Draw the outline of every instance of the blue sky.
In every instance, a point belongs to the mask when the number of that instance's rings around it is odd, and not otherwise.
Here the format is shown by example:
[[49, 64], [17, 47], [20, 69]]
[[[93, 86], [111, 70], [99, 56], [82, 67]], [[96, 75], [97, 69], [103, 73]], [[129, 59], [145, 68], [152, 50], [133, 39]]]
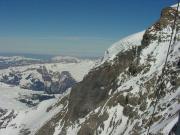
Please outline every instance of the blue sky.
[[0, 0], [0, 52], [27, 53], [44, 54], [67, 55], [90, 56], [101, 56], [108, 47], [119, 39], [128, 35], [145, 29], [152, 24], [159, 18], [161, 9], [164, 7], [169, 6], [176, 3], [177, 0]]

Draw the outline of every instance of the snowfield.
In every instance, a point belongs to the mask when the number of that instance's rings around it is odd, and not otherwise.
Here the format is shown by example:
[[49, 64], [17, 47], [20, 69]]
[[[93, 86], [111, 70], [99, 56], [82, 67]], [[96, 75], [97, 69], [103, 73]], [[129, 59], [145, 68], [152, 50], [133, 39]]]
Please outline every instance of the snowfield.
[[22, 110], [29, 108], [24, 104], [18, 101], [17, 98], [21, 96], [19, 95], [25, 95], [41, 93], [43, 92], [39, 92], [30, 90], [22, 89], [18, 87], [12, 87], [3, 83], [0, 83], [0, 108], [4, 109], [15, 110], [19, 111]]
[[[12, 118], [8, 118], [10, 119], [5, 128], [1, 128], [0, 129], [0, 135], [17, 135], [21, 133], [22, 134], [26, 132], [31, 131], [31, 134], [33, 135], [36, 131], [39, 128], [48, 120], [59, 111], [60, 111], [61, 107], [60, 105], [58, 108], [57, 108], [50, 110], [52, 111], [47, 112], [48, 107], [55, 104], [58, 100], [58, 99], [62, 97], [64, 95], [56, 95], [53, 99], [45, 100], [41, 102], [37, 105], [32, 107], [28, 107], [26, 104], [19, 101], [18, 102], [18, 98], [22, 95], [26, 95], [27, 96], [33, 94], [42, 94], [42, 92], [38, 92], [30, 90], [21, 89], [17, 87], [12, 87], [5, 85], [1, 83], [0, 86], [0, 109], [8, 110], [8, 112], [12, 112], [13, 110], [14, 117]], [[0, 122], [3, 118], [4, 122], [7, 118], [4, 120], [5, 116], [1, 116], [0, 114]]]

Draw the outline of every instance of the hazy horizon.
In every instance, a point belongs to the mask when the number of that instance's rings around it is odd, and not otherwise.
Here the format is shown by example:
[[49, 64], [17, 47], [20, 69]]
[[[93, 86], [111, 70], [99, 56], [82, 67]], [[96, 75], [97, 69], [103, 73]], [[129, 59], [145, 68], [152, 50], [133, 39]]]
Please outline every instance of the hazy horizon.
[[68, 56], [77, 58], [82, 59], [98, 59], [104, 57], [102, 56], [94, 56], [96, 55], [88, 56], [73, 55], [67, 54], [69, 55], [65, 54], [56, 54], [58, 55], [54, 54], [42, 54], [36, 53], [38, 54], [34, 53], [22, 53], [6, 52], [0, 52], [0, 58], [1, 56], [4, 57], [9, 57], [18, 56], [22, 57], [20, 56], [27, 58], [31, 58], [45, 60], [49, 60], [53, 58], [54, 57], [60, 56], [64, 57]]
[[149, 1], [145, 0], [134, 1], [130, 0], [122, 1], [114, 0], [110, 1], [106, 0], [102, 1], [92, 0], [60, 0], [62, 1], [56, 0], [51, 1], [49, 0], [33, 0], [29, 1], [19, 0], [0, 0], [0, 19], [1, 17], [0, 26], [0, 52], [13, 53], [25, 53], [49, 55], [59, 55], [82, 56], [103, 56], [104, 52], [110, 45], [126, 36], [143, 30], [149, 27], [155, 21], [159, 18], [161, 9], [169, 5], [175, 4], [176, 0], [168, 0], [164, 1], [160, 0], [153, 0]]

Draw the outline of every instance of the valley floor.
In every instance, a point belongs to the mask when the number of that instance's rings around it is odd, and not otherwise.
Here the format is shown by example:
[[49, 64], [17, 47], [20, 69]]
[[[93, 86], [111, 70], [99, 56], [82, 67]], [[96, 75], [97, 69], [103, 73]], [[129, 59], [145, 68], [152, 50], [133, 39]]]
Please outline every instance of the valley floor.
[[0, 135], [15, 135], [24, 134], [34, 134], [38, 128], [39, 128], [48, 120], [59, 111], [60, 111], [61, 107], [59, 106], [58, 108], [52, 109], [49, 112], [48, 109], [50, 106], [55, 104], [62, 95], [58, 94], [53, 98], [42, 101], [40, 103], [37, 98], [36, 100], [30, 99], [34, 102], [36, 102], [36, 104], [31, 106], [26, 103], [20, 102], [19, 100], [26, 97], [32, 97], [32, 95], [37, 95], [35, 94], [41, 95], [44, 93], [35, 91], [22, 89], [17, 87], [12, 87], [2, 83], [0, 83]]

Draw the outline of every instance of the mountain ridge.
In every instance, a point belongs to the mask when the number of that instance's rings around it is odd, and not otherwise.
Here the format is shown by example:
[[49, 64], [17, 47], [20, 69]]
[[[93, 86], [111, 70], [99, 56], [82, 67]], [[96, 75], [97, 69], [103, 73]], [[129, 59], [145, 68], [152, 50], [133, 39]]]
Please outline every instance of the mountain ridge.
[[[174, 45], [170, 53], [170, 56], [168, 60], [168, 68], [166, 68], [166, 74], [164, 78], [163, 88], [161, 86], [161, 95], [156, 109], [156, 113], [151, 122], [150, 119], [156, 98], [155, 91], [156, 87], [155, 85], [161, 73], [164, 63], [172, 31], [174, 17], [177, 12], [175, 8], [167, 7], [162, 10], [160, 19], [147, 29], [143, 35], [141, 45], [131, 47], [124, 51], [120, 49], [120, 51], [116, 56], [112, 55], [112, 60], [105, 56], [105, 61], [100, 65], [91, 70], [84, 78], [82, 82], [73, 87], [69, 96], [67, 99], [69, 105], [63, 106], [65, 111], [61, 111], [48, 122], [37, 132], [37, 135], [47, 134], [58, 134], [65, 135], [69, 134], [76, 135], [76, 134], [81, 135], [87, 134], [91, 135], [95, 134], [100, 135], [111, 134], [116, 135], [120, 134], [127, 135], [133, 135], [146, 134], [147, 128], [151, 125], [150, 134], [163, 134], [165, 135], [169, 133], [171, 129], [168, 129], [170, 123], [168, 122], [177, 119], [180, 106], [178, 101], [180, 93], [179, 80], [180, 74], [178, 69], [179, 53], [180, 39], [176, 37]], [[179, 29], [179, 17], [176, 26], [177, 32]], [[48, 125], [52, 122], [55, 126]]]

